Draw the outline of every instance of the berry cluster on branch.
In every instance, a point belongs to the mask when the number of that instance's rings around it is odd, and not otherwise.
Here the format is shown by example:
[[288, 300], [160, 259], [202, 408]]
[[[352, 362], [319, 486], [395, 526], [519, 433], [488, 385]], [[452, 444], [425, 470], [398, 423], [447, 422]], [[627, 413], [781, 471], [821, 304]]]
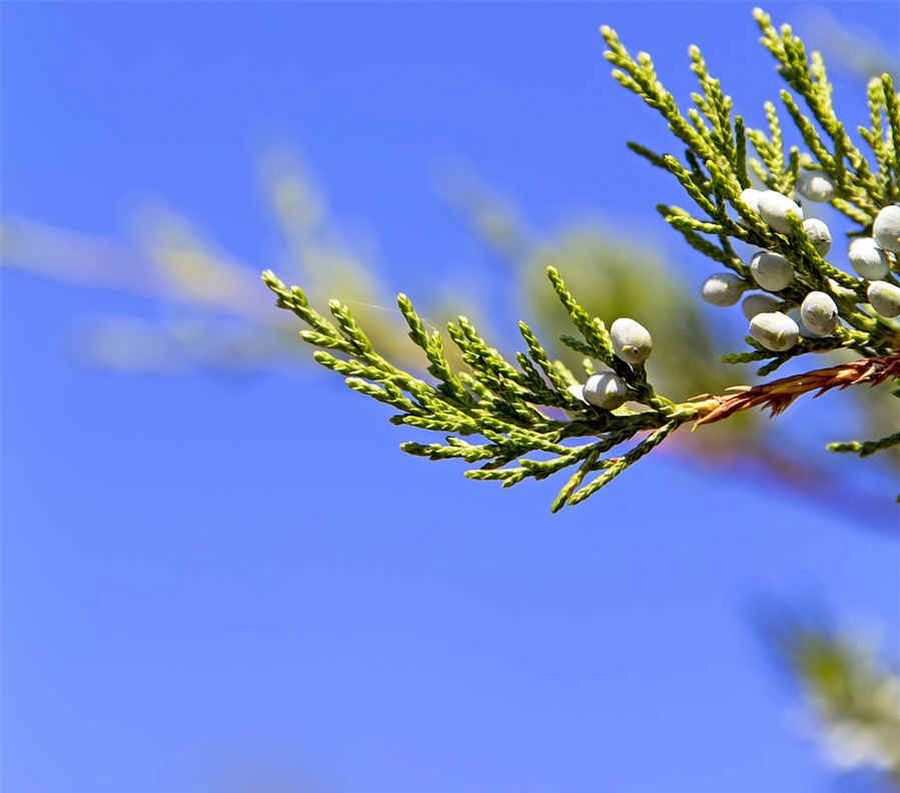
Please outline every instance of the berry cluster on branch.
[[[345, 376], [348, 387], [396, 408], [392, 423], [445, 434], [444, 443], [404, 443], [403, 451], [435, 460], [457, 458], [476, 466], [466, 472], [471, 479], [496, 480], [509, 487], [529, 478], [543, 479], [565, 469], [574, 468], [552, 505], [554, 511], [587, 499], [686, 423], [705, 424], [760, 404], [779, 412], [801, 393], [864, 383], [875, 385], [898, 377], [900, 289], [895, 275], [900, 246], [900, 103], [888, 74], [871, 80], [868, 87], [869, 125], [857, 129], [875, 156], [871, 166], [834, 112], [831, 87], [820, 55], [810, 54], [786, 24], [777, 32], [766, 13], [756, 10], [764, 46], [776, 57], [780, 74], [794, 93], [783, 89], [781, 99], [809, 152], [786, 146], [776, 105], [766, 103], [767, 130], [748, 129], [695, 46], [688, 53], [701, 90], [691, 95], [694, 105], [684, 114], [659, 79], [649, 54], [630, 55], [612, 28], [601, 28], [615, 79], [661, 113], [684, 150], [684, 160], [629, 142], [631, 149], [674, 176], [694, 204], [696, 215], [678, 206], [659, 205], [659, 213], [694, 248], [726, 269], [707, 278], [700, 295], [714, 306], [740, 305], [749, 323], [748, 351], [724, 355], [725, 363], [764, 362], [758, 373], [765, 376], [795, 357], [814, 352], [851, 351], [859, 357], [849, 370], [827, 369], [753, 388], [740, 387], [722, 396], [705, 395], [680, 402], [657, 393], [644, 368], [653, 346], [650, 332], [635, 319], [620, 316], [609, 325], [580, 306], [554, 267], [547, 268], [549, 279], [577, 334], [562, 334], [560, 342], [584, 357], [580, 376], [553, 357], [526, 322], [519, 325], [525, 347], [511, 362], [484, 340], [466, 317], [460, 317], [446, 329], [465, 366], [455, 369], [449, 364], [442, 333], [428, 328], [404, 294], [397, 301], [412, 340], [426, 360], [430, 381], [395, 366], [377, 351], [346, 305], [332, 300], [328, 319], [313, 308], [300, 287], [288, 287], [269, 270], [262, 277], [281, 307], [292, 311], [308, 326], [299, 336], [317, 348], [316, 362]], [[831, 257], [832, 233], [823, 220], [804, 216], [804, 205], [826, 202], [855, 224], [846, 256], [855, 275]], [[832, 450], [869, 454], [900, 443], [897, 433], [874, 441], [832, 444]], [[737, 252], [736, 243], [755, 250], [746, 262]]]

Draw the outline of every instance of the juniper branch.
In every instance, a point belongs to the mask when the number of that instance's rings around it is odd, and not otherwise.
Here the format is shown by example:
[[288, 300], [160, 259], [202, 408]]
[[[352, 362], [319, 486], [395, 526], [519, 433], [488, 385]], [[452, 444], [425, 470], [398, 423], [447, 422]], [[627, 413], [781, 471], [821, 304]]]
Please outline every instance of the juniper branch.
[[[807, 51], [787, 25], [777, 32], [765, 12], [755, 11], [764, 46], [774, 55], [789, 90], [781, 91], [782, 103], [809, 152], [787, 144], [776, 104], [765, 103], [767, 130], [748, 129], [695, 45], [688, 52], [700, 90], [692, 94], [694, 106], [683, 112], [660, 80], [648, 53], [630, 54], [611, 28], [601, 28], [615, 80], [661, 114], [684, 150], [684, 160], [629, 142], [632, 151], [675, 177], [696, 208], [692, 212], [676, 206], [658, 205], [659, 214], [697, 251], [730, 271], [710, 278], [702, 294], [715, 305], [733, 305], [748, 288], [768, 292], [765, 310], [751, 312], [749, 350], [722, 356], [727, 363], [760, 362], [763, 377], [803, 354], [853, 350], [861, 357], [853, 362], [679, 402], [657, 393], [643, 366], [653, 344], [648, 330], [630, 318], [619, 318], [609, 326], [579, 303], [553, 266], [546, 275], [575, 332], [561, 334], [560, 342], [583, 356], [588, 381], [582, 385], [525, 321], [518, 324], [525, 347], [510, 360], [485, 341], [466, 316], [447, 325], [447, 335], [457, 349], [463, 368], [451, 367], [440, 331], [429, 332], [406, 295], [397, 298], [413, 344], [423, 352], [432, 382], [408, 373], [379, 353], [345, 304], [330, 302], [331, 320], [314, 310], [300, 287], [287, 287], [270, 271], [262, 275], [280, 307], [291, 311], [307, 326], [300, 338], [318, 348], [316, 362], [346, 377], [349, 388], [396, 408], [392, 423], [445, 434], [445, 443], [404, 442], [403, 451], [434, 460], [459, 459], [473, 466], [465, 475], [510, 487], [527, 479], [542, 480], [569, 468], [575, 468], [551, 505], [553, 511], [585, 501], [689, 421], [696, 428], [761, 405], [777, 415], [803, 393], [881, 383], [900, 376], [899, 327], [891, 318], [900, 314], [900, 287], [887, 269], [895, 267], [900, 238], [889, 202], [898, 198], [899, 101], [888, 75], [869, 82], [869, 124], [859, 132], [875, 156], [871, 166], [834, 113], [831, 87], [821, 56]], [[857, 225], [853, 235], [875, 235], [862, 264], [849, 257], [860, 278], [826, 258], [831, 242], [829, 230], [803, 221], [802, 208], [792, 200], [797, 190], [810, 200], [826, 200]], [[830, 448], [865, 455], [896, 444], [896, 434], [878, 441], [835, 444]], [[734, 249], [738, 241], [766, 252], [745, 263]], [[752, 189], [748, 166], [770, 191]], [[782, 312], [799, 306], [799, 323]], [[747, 158], [748, 141], [759, 158]], [[633, 442], [624, 454], [612, 452]]]

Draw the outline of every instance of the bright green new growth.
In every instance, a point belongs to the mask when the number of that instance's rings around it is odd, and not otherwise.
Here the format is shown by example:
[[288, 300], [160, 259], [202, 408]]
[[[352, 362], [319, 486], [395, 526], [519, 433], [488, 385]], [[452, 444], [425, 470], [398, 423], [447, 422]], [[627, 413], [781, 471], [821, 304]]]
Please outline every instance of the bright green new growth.
[[[900, 199], [900, 101], [887, 74], [869, 81], [869, 126], [857, 130], [873, 151], [875, 164], [871, 166], [835, 115], [824, 64], [817, 52], [808, 58], [803, 44], [786, 25], [777, 33], [765, 12], [754, 12], [763, 34], [762, 42], [778, 61], [780, 74], [805, 104], [811, 117], [804, 114], [792, 93], [782, 90], [781, 99], [811, 154], [804, 154], [794, 145], [786, 153], [779, 115], [773, 103], [765, 104], [768, 131], [747, 129], [741, 116], [732, 114], [732, 100], [710, 74], [697, 46], [690, 48], [691, 65], [702, 90], [692, 95], [695, 106], [683, 114], [657, 77], [649, 54], [630, 55], [611, 28], [601, 28], [615, 79], [661, 113], [685, 150], [685, 162], [629, 142], [630, 148], [676, 178], [699, 211], [699, 217], [677, 206], [658, 206], [659, 213], [694, 248], [734, 273], [748, 289], [760, 289], [731, 243], [737, 241], [788, 259], [794, 271], [789, 283], [772, 292], [778, 313], [800, 305], [811, 291], [833, 298], [839, 319], [829, 336], [802, 338], [775, 353], [748, 335], [751, 351], [723, 356], [726, 363], [765, 362], [758, 374], [766, 375], [803, 353], [848, 350], [863, 358], [889, 358], [888, 370], [900, 371], [896, 350], [898, 326], [869, 308], [866, 281], [827, 261], [804, 229], [801, 212], [788, 199], [802, 174], [819, 172], [827, 178], [829, 203], [857, 225], [854, 235], [870, 234], [879, 210]], [[708, 397], [680, 403], [655, 393], [642, 364], [629, 364], [617, 356], [604, 320], [587, 313], [552, 266], [546, 272], [578, 335], [562, 334], [561, 342], [584, 357], [581, 379], [550, 355], [526, 322], [518, 325], [526, 347], [510, 362], [484, 340], [465, 316], [448, 325], [448, 333], [466, 367], [455, 370], [446, 358], [442, 333], [428, 329], [405, 294], [397, 299], [412, 341], [423, 351], [432, 383], [397, 367], [378, 353], [345, 304], [330, 302], [331, 320], [314, 310], [301, 288], [287, 286], [268, 270], [262, 277], [282, 308], [291, 310], [310, 328], [300, 332], [301, 338], [319, 349], [313, 357], [320, 364], [345, 376], [349, 387], [397, 409], [393, 423], [446, 434], [444, 443], [404, 443], [403, 451], [435, 460], [457, 458], [478, 466], [466, 472], [470, 479], [498, 480], [507, 488], [528, 478], [543, 479], [570, 467], [575, 469], [553, 502], [552, 510], [587, 499], [685, 423], [701, 419], [725, 398]], [[613, 411], [593, 407], [577, 397], [579, 383], [599, 369], [614, 372], [629, 388], [630, 403]], [[771, 191], [768, 204], [788, 206], [775, 221], [764, 206], [767, 222], [747, 200], [752, 175]], [[896, 434], [876, 441], [833, 445], [835, 450], [869, 453], [900, 443]], [[636, 442], [622, 454], [603, 456], [634, 438]], [[748, 139], [759, 158], [747, 156]], [[896, 284], [890, 272], [883, 280]]]

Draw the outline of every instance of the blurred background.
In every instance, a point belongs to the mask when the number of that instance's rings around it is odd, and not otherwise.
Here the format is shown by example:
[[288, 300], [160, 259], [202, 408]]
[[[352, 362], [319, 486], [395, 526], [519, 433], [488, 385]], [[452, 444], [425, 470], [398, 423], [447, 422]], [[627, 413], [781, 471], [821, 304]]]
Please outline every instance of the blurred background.
[[[632, 50], [650, 50], [666, 85], [686, 103], [693, 86], [685, 49], [695, 41], [751, 126], [763, 124], [762, 103], [781, 87], [745, 4], [324, 4], [6, 3], [0, 9], [2, 56], [2, 341], [3, 787], [10, 791], [812, 791], [888, 789], [900, 766], [900, 526], [895, 509], [897, 458], [829, 459], [824, 442], [874, 436], [899, 418], [883, 392], [850, 393], [803, 401], [776, 422], [750, 416], [670, 443], [582, 507], [550, 517], [555, 481], [507, 491], [463, 479], [461, 467], [406, 458], [396, 447], [411, 436], [389, 425], [384, 407], [361, 399], [312, 362], [257, 277], [268, 266], [321, 301], [334, 294], [347, 301], [386, 352], [416, 368], [392, 299], [402, 288], [434, 325], [464, 311], [504, 350], [516, 349], [515, 319], [532, 318], [549, 344], [565, 325], [541, 279], [548, 262], [558, 266], [583, 302], [609, 320], [627, 312], [648, 325], [658, 343], [653, 374], [662, 391], [679, 398], [753, 380], [752, 368], [719, 365], [719, 353], [742, 348], [742, 317], [700, 305], [696, 290], [713, 268], [658, 219], [655, 203], [685, 203], [676, 183], [624, 149], [627, 138], [667, 152], [672, 145], [663, 122], [610, 79], [597, 27], [610, 23]], [[866, 121], [865, 77], [896, 68], [899, 21], [895, 3], [771, 4], [767, 10], [826, 52], [840, 112], [850, 124]], [[838, 215], [823, 213], [838, 238]]]

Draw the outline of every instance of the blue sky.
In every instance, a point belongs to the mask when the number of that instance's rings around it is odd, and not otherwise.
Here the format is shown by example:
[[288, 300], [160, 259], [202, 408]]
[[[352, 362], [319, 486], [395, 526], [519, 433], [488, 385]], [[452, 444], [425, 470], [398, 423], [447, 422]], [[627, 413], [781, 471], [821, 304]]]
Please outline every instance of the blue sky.
[[[897, 650], [897, 540], [769, 491], [680, 466], [672, 457], [647, 460], [586, 505], [552, 518], [547, 510], [555, 483], [506, 491], [465, 481], [458, 468], [402, 457], [383, 409], [344, 391], [338, 379], [276, 374], [243, 379], [200, 372], [171, 378], [131, 377], [80, 368], [72, 354], [72, 331], [97, 312], [157, 315], [151, 300], [76, 289], [2, 271], [3, 436], [4, 788], [10, 791], [822, 791], [836, 784], [797, 724], [792, 690], [774, 672], [748, 616], [759, 599], [818, 604], [843, 624], [874, 625]], [[597, 27], [611, 23], [631, 48], [650, 50], [667, 84], [683, 98], [691, 88], [684, 50], [694, 40], [754, 124], [777, 82], [745, 4], [401, 5], [18, 3], [2, 7], [2, 212], [110, 238], [121, 236], [134, 201], [160, 196], [245, 260], [266, 267], [278, 246], [256, 184], [255, 159], [271, 143], [297, 147], [323, 185], [341, 222], [377, 239], [380, 265], [391, 288], [419, 292], [452, 268], [491, 272], [489, 257], [435, 194], [434, 169], [453, 157], [471, 161], [542, 229], [590, 209], [665, 248], [693, 279], [703, 268], [655, 219], [652, 206], [677, 194], [666, 180], [623, 149], [626, 137], [665, 147], [666, 133], [657, 119], [609, 78]], [[827, 6], [846, 25], [895, 45], [896, 10], [888, 3]], [[839, 76], [839, 107], [862, 119], [861, 87]], [[777, 19], [807, 20], [811, 5], [772, 5]]]

